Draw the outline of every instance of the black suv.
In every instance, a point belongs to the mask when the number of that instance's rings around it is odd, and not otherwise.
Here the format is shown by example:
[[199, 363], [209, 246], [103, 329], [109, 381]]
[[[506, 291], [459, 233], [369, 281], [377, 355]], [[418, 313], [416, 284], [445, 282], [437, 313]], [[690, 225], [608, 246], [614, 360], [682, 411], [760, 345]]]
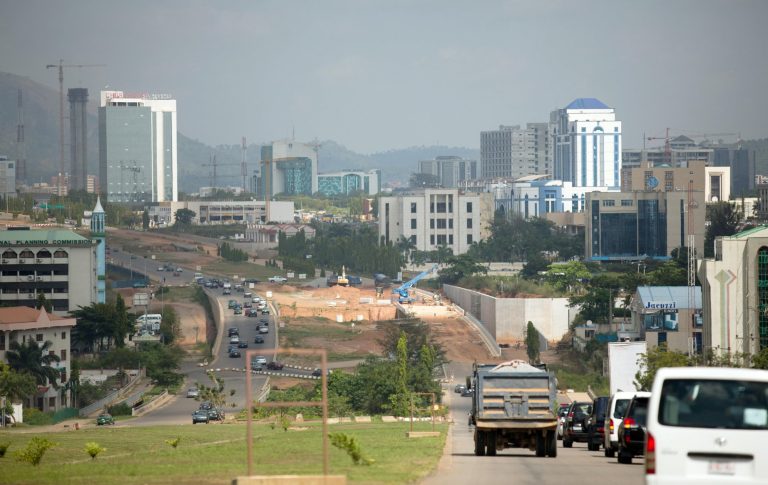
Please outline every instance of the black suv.
[[592, 410], [592, 404], [589, 402], [582, 402], [576, 401], [571, 404], [566, 415], [566, 419], [564, 429], [563, 446], [567, 448], [572, 447], [573, 442], [589, 442], [589, 436], [587, 423]]
[[599, 451], [600, 447], [604, 440], [604, 428], [606, 411], [611, 397], [598, 397], [593, 400], [592, 407], [592, 412], [588, 421], [587, 427], [589, 436], [588, 447], [589, 451]]
[[649, 398], [645, 397], [635, 396], [630, 402], [625, 413], [620, 427], [618, 431], [618, 450], [617, 459], [619, 463], [626, 464], [631, 464], [634, 456], [642, 456], [644, 453], [644, 445], [646, 434], [646, 427]]

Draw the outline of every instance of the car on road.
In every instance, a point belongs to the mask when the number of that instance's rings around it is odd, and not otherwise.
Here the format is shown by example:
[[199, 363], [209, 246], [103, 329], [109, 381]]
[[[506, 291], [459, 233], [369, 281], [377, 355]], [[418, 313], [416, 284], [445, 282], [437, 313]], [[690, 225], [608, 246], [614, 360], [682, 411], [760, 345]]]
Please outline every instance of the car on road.
[[241, 349], [246, 348], [248, 348], [248, 343], [245, 341], [240, 341], [237, 346], [237, 347]]
[[269, 333], [269, 329], [268, 326], [264, 325], [262, 325], [258, 327], [258, 332], [262, 334], [267, 334]]
[[259, 335], [257, 335], [254, 340], [254, 343], [257, 344], [263, 344], [265, 341], [263, 337]]
[[207, 411], [209, 420], [219, 421], [223, 421], [225, 416], [223, 411], [220, 410], [214, 407], [213, 407]]
[[287, 282], [287, 278], [280, 276], [274, 276], [272, 277], [271, 277], [267, 280], [271, 283], [285, 283]]
[[270, 312], [269, 307], [266, 307], [262, 310], [261, 310], [263, 314], [270, 314]]
[[229, 357], [232, 358], [237, 358], [241, 357], [241, 353], [235, 348], [236, 349], [232, 349], [229, 353]]
[[562, 441], [564, 432], [566, 419], [569, 406], [568, 402], [563, 405], [562, 403], [558, 411], [557, 439]]
[[587, 425], [588, 419], [592, 411], [592, 402], [575, 401], [569, 406], [566, 418], [563, 436], [563, 446], [567, 448], [571, 448], [574, 442], [589, 442], [589, 435]]
[[234, 335], [239, 335], [239, 328], [237, 327], [230, 327], [228, 330], [228, 337], [232, 337]]
[[263, 371], [264, 369], [264, 365], [259, 363], [255, 361], [252, 361], [251, 364], [251, 370], [254, 371]]
[[232, 299], [231, 298], [228, 302], [228, 307], [229, 309], [233, 309], [234, 307], [238, 305], [238, 303], [236, 300]]
[[594, 399], [592, 405], [592, 412], [587, 423], [589, 437], [588, 446], [588, 450], [593, 451], [599, 451], [601, 445], [604, 441], [604, 430], [607, 408], [611, 398], [607, 396], [599, 396]]
[[267, 369], [272, 370], [281, 370], [284, 368], [284, 364], [280, 363], [276, 361], [272, 361], [267, 364]]
[[239, 335], [238, 334], [234, 334], [230, 336], [229, 344], [238, 344], [240, 341]]
[[252, 308], [252, 303], [249, 301], [245, 301], [243, 304], [243, 308], [250, 309]]
[[460, 394], [466, 389], [466, 386], [462, 384], [455, 385], [454, 392]]
[[255, 358], [254, 356], [253, 362], [266, 365], [267, 361], [266, 357], [262, 356], [256, 356]]
[[466, 388], [461, 392], [461, 396], [464, 397], [470, 397], [474, 396], [474, 392], [475, 392], [474, 388]]
[[233, 310], [233, 314], [236, 315], [242, 315], [243, 313], [243, 311], [241, 307], [235, 307]]
[[191, 388], [190, 387], [187, 391], [186, 397], [189, 398], [198, 398], [199, 396], [199, 390], [195, 387]]
[[225, 289], [224, 289], [222, 293], [224, 295], [231, 295], [231, 289], [227, 289], [229, 288]]
[[199, 409], [207, 411], [213, 407], [213, 404], [209, 401], [204, 401], [200, 403]]
[[198, 409], [192, 413], [192, 424], [203, 423], [209, 424], [209, 411], [204, 409]]
[[654, 379], [648, 408], [645, 453], [646, 485], [673, 484], [765, 484], [768, 476], [768, 449], [765, 445], [768, 432], [768, 371], [755, 369], [703, 367], [660, 368]]
[[244, 298], [248, 298], [249, 299], [253, 297], [252, 292], [248, 291], [245, 291], [243, 295]]
[[264, 325], [268, 325], [269, 323], [269, 319], [267, 318], [261, 318], [259, 321], [260, 324]]
[[245, 313], [246, 316], [249, 317], [256, 317], [258, 316], [258, 312], [256, 309], [252, 308], [248, 308]]
[[612, 395], [606, 410], [606, 415], [604, 429], [604, 455], [610, 458], [614, 457], [618, 447], [618, 432], [621, 425], [622, 419], [629, 403], [636, 393], [633, 391], [618, 391]]
[[96, 421], [97, 425], [114, 425], [115, 423], [114, 419], [111, 415], [107, 413], [103, 413], [98, 416]]
[[618, 432], [618, 444], [617, 457], [618, 463], [625, 464], [631, 464], [634, 457], [643, 455], [646, 432], [648, 403], [650, 398], [650, 393], [644, 392], [638, 392], [631, 400], [623, 417], [621, 426]]

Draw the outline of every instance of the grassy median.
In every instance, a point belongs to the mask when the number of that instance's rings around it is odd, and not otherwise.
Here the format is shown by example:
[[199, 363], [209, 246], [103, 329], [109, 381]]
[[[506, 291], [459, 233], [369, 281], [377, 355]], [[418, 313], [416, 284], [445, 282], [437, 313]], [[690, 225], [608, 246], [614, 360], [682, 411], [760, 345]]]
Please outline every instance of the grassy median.
[[[245, 434], [245, 424], [199, 424], [199, 425], [139, 427], [101, 427], [53, 433], [0, 432], [0, 444], [11, 443], [7, 453], [0, 461], [0, 483], [27, 484], [180, 484], [185, 483], [208, 484], [230, 484], [233, 477], [245, 475], [247, 468]], [[338, 424], [329, 426], [330, 433], [341, 432], [353, 437], [359, 442], [363, 455], [375, 461], [369, 466], [355, 465], [345, 451], [330, 447], [330, 473], [345, 474], [351, 483], [368, 484], [413, 482], [433, 470], [442, 454], [447, 425], [439, 425], [435, 428], [442, 432], [439, 438], [407, 439], [405, 434], [409, 427], [408, 423], [375, 423], [368, 424]], [[296, 430], [285, 431], [279, 426], [260, 424], [254, 426], [254, 468], [256, 474], [322, 474], [321, 427], [316, 423], [299, 423]], [[46, 438], [58, 444], [46, 452], [39, 466], [18, 462], [13, 453], [23, 448], [34, 435]], [[87, 442], [95, 442], [107, 449], [92, 460], [84, 450]], [[429, 423], [414, 423], [414, 430], [432, 430]], [[181, 437], [176, 449], [165, 441]]]

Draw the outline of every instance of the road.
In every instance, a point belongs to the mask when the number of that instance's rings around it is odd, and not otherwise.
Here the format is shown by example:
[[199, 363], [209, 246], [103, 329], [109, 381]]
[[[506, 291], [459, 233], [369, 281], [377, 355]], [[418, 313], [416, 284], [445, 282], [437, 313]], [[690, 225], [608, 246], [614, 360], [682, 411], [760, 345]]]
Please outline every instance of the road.
[[634, 461], [632, 465], [619, 465], [616, 459], [605, 458], [602, 450], [598, 452], [588, 451], [585, 443], [574, 443], [572, 448], [562, 448], [562, 442], [558, 442], [558, 456], [554, 458], [537, 458], [534, 452], [521, 449], [506, 449], [494, 457], [478, 457], [474, 455], [473, 429], [468, 426], [468, 416], [471, 406], [471, 399], [454, 393], [452, 387], [459, 383], [464, 383], [466, 375], [471, 372], [471, 366], [449, 365], [449, 372], [453, 374], [455, 380], [444, 385], [444, 400], [450, 407], [453, 421], [445, 454], [435, 473], [423, 481], [421, 485], [439, 485], [476, 483], [486, 485], [513, 483], [517, 485], [592, 485], [606, 481], [626, 485], [641, 485], [645, 482], [642, 459]]

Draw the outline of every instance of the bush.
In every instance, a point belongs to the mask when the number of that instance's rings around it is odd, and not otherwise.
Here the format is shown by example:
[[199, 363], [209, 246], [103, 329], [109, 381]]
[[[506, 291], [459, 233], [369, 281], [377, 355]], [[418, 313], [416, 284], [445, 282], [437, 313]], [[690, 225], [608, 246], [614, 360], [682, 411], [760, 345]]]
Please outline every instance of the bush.
[[178, 438], [164, 440], [166, 443], [175, 449], [176, 448], [177, 448], [180, 442], [181, 438], [182, 437], [176, 437]]
[[106, 448], [101, 447], [97, 442], [92, 442], [86, 443], [84, 451], [94, 460], [101, 452], [106, 451]]
[[48, 425], [53, 424], [53, 413], [46, 413], [42, 412], [35, 408], [23, 408], [23, 420], [25, 424], [32, 425]]
[[49, 449], [57, 445], [57, 443], [52, 442], [47, 439], [34, 436], [28, 444], [26, 448], [15, 453], [16, 460], [19, 461], [29, 463], [35, 466], [39, 465], [45, 452]]
[[123, 402], [109, 407], [108, 412], [113, 416], [132, 416], [132, 408], [127, 404]]
[[6, 453], [8, 448], [9, 448], [10, 444], [9, 442], [3, 442], [5, 443], [0, 443], [0, 458], [4, 457]]
[[352, 459], [355, 465], [371, 465], [375, 461], [363, 456], [359, 443], [352, 437], [343, 433], [331, 433], [329, 437], [333, 446], [345, 451]]

